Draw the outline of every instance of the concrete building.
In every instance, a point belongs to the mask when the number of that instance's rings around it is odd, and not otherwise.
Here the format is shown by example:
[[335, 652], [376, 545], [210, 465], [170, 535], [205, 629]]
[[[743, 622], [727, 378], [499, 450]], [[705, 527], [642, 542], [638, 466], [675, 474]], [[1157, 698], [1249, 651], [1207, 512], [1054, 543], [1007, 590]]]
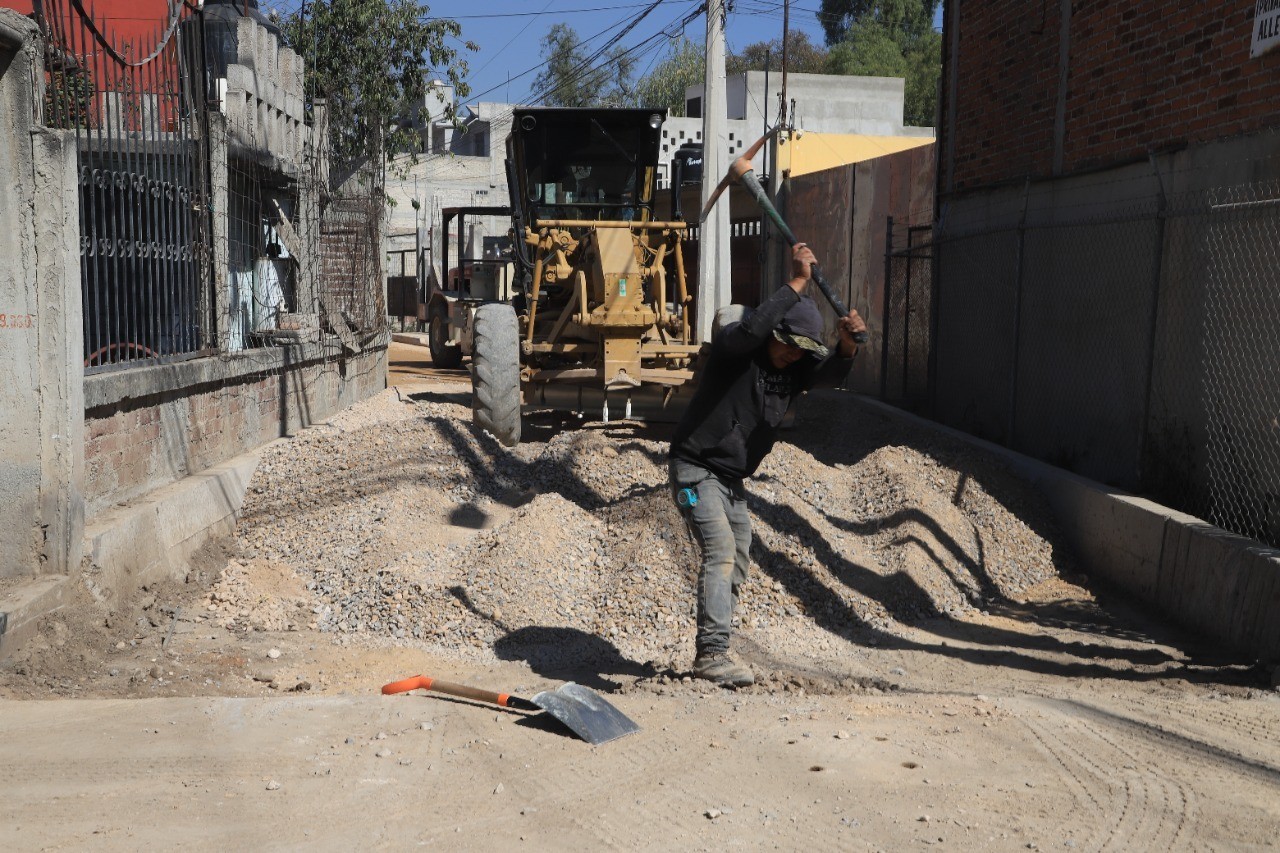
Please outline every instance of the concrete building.
[[[185, 574], [188, 556], [210, 536], [232, 529], [260, 445], [318, 421], [385, 386], [387, 339], [381, 287], [381, 199], [340, 197], [329, 188], [323, 103], [309, 116], [304, 109], [302, 62], [239, 0], [234, 3], [206, 2], [205, 32], [221, 20], [224, 38], [205, 42], [180, 18], [164, 45], [136, 41], [127, 49], [135, 56], [155, 55], [157, 78], [177, 69], [177, 50], [209, 48], [214, 76], [146, 90], [108, 88], [110, 55], [76, 52], [92, 39], [73, 28], [90, 26], [68, 4], [48, 46], [36, 22], [5, 8], [0, 13], [0, 193], [0, 378], [7, 402], [0, 413], [0, 621], [0, 655], [33, 632], [38, 616], [58, 606], [71, 584], [82, 584], [109, 609], [141, 585]], [[207, 85], [217, 105], [208, 112], [178, 108], [177, 99]], [[140, 32], [153, 39], [172, 7]]]
[[[420, 249], [426, 265], [433, 267], [440, 256], [441, 240], [448, 236], [452, 246], [457, 246], [456, 224], [451, 235], [441, 234], [443, 208], [470, 206], [503, 206], [509, 203], [505, 166], [505, 143], [510, 127], [513, 105], [491, 102], [457, 106], [452, 87], [437, 82], [424, 100], [414, 121], [423, 138], [422, 150], [414, 157], [405, 155], [387, 165], [386, 192], [391, 201], [386, 242], [389, 269], [398, 274], [403, 260], [405, 275], [417, 276], [416, 251]], [[484, 238], [506, 236], [511, 220], [499, 217], [478, 217], [468, 224], [476, 227], [462, 238], [469, 245], [475, 242], [477, 255], [483, 250]], [[448, 106], [457, 111], [458, 126], [447, 115]]]
[[[806, 74], [788, 74], [787, 99], [795, 102], [794, 112], [796, 127], [802, 131], [829, 134], [932, 138], [934, 130], [903, 125], [905, 81], [901, 78]], [[778, 120], [781, 74], [752, 71], [727, 78], [726, 94], [729, 123], [730, 154], [733, 158], [749, 146]], [[702, 141], [701, 104], [704, 86], [699, 84], [686, 88], [686, 117], [670, 117], [664, 126], [659, 185], [667, 186], [670, 158], [683, 143]], [[766, 154], [760, 153], [753, 162], [760, 167]]]

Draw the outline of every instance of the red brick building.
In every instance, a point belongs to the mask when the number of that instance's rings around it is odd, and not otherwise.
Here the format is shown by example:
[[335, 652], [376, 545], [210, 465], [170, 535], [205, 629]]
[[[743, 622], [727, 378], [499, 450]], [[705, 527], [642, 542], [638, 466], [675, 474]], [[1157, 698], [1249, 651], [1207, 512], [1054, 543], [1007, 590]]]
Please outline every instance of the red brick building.
[[1028, 3], [1024, 0], [947, 0], [945, 16], [940, 188], [961, 191], [1003, 182], [1075, 173], [1146, 159], [1150, 152], [1166, 151], [1257, 131], [1280, 123], [1280, 102], [1271, 87], [1280, 65], [1280, 48], [1252, 59], [1249, 52], [1255, 27], [1255, 3], [1248, 0], [1195, 0], [1178, 4], [1115, 0], [1095, 0]]

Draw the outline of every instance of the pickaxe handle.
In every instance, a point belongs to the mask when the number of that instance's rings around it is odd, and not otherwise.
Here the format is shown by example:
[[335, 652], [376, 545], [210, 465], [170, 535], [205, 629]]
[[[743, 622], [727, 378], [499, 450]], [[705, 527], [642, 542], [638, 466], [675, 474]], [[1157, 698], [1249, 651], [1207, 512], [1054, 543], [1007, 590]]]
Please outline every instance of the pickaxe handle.
[[[734, 164], [739, 181], [753, 196], [758, 204], [778, 229], [790, 246], [794, 247], [799, 241], [771, 202], [751, 169], [741, 170], [736, 167], [744, 161], [740, 160]], [[839, 297], [821, 275], [817, 263], [810, 266], [812, 280], [823, 294], [839, 317], [844, 318], [849, 312]], [[855, 342], [862, 344], [867, 342], [868, 336], [866, 332], [859, 332], [854, 335]]]

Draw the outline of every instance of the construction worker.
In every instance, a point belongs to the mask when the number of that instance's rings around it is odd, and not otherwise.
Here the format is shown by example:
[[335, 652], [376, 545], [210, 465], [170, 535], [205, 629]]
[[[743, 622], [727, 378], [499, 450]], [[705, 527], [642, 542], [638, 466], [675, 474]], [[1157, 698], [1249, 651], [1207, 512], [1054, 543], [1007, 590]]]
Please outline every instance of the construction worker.
[[741, 584], [747, 579], [751, 533], [743, 480], [752, 475], [774, 444], [780, 423], [796, 397], [815, 386], [833, 387], [845, 379], [857, 350], [854, 335], [867, 329], [855, 310], [839, 320], [839, 341], [834, 354], [824, 344], [824, 324], [817, 305], [806, 295], [815, 258], [806, 244], [797, 244], [792, 251], [791, 280], [740, 321], [727, 325], [716, 334], [695, 395], [673, 435], [669, 456], [670, 484], [678, 507], [701, 547], [702, 563], [698, 581], [697, 652], [692, 675], [726, 686], [740, 687], [755, 683], [752, 671], [729, 654], [732, 623]]

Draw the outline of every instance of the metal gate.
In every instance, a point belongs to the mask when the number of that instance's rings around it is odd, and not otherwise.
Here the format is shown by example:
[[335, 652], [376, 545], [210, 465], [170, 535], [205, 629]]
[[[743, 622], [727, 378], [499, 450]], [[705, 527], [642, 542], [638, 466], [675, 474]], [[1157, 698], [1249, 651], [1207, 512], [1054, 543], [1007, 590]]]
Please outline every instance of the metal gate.
[[188, 2], [171, 2], [167, 19], [147, 33], [121, 19], [94, 18], [81, 0], [45, 0], [34, 4], [47, 40], [44, 124], [75, 131], [80, 203], [80, 235], [86, 371], [201, 355], [211, 343], [212, 311], [207, 287], [210, 255], [205, 113], [206, 94], [202, 13]]
[[[914, 411], [926, 411], [931, 408], [932, 394], [935, 294], [933, 266], [932, 225], [899, 227], [896, 233], [893, 217], [887, 217], [884, 314], [882, 324], [884, 338], [882, 352], [881, 399]], [[896, 247], [895, 240], [905, 244]]]

